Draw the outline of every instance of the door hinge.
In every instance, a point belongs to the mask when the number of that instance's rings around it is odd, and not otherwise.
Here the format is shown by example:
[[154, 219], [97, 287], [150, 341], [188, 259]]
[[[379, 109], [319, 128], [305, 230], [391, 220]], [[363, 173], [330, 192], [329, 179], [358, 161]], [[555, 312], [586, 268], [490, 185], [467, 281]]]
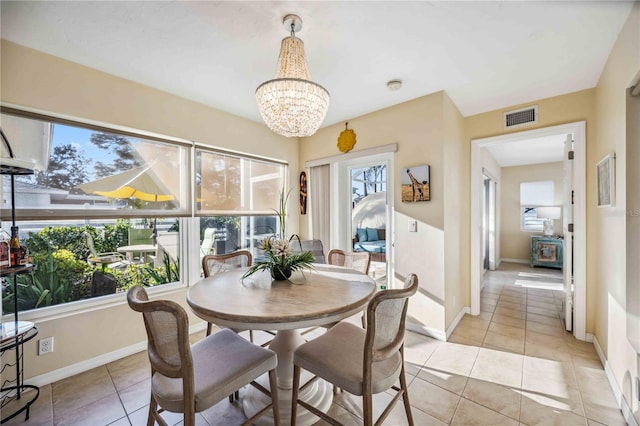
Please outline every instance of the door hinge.
[[568, 151], [568, 160], [573, 160], [574, 158], [574, 151], [572, 150], [570, 151]]
[[572, 223], [570, 224], [568, 224], [568, 232], [574, 232], [574, 224]]
[[571, 205], [574, 205], [574, 190], [572, 190], [571, 193]]

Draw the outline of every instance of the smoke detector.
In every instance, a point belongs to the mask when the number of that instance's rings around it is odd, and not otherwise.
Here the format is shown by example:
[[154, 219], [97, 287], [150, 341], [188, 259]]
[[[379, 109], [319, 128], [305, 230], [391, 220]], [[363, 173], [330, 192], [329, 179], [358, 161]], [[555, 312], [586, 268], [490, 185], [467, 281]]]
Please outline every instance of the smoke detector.
[[387, 82], [387, 88], [392, 91], [396, 91], [400, 89], [402, 85], [402, 81], [398, 79], [394, 79]]

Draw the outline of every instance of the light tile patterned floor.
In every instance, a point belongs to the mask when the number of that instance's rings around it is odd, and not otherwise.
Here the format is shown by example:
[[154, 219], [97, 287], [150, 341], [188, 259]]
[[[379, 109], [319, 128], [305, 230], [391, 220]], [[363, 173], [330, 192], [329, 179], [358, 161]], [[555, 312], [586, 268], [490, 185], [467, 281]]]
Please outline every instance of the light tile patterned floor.
[[[559, 312], [561, 305], [561, 277], [557, 271], [541, 268], [531, 269], [522, 265], [504, 264], [500, 270], [486, 274], [482, 298], [482, 314], [476, 317], [465, 315], [448, 342], [442, 342], [411, 332], [407, 333], [405, 345], [406, 366], [413, 417], [416, 425], [625, 425], [624, 420], [618, 408], [593, 345], [576, 340], [564, 331]], [[6, 424], [11, 425], [146, 425], [149, 392], [149, 365], [145, 351], [44, 387], [27, 423], [22, 415]], [[229, 403], [226, 399], [197, 417], [197, 425], [238, 425], [245, 419], [239, 403]], [[345, 393], [337, 394], [330, 412], [346, 425], [361, 424], [361, 399]], [[399, 403], [384, 423], [388, 425], [405, 425], [406, 421], [403, 406]], [[392, 395], [385, 393], [374, 396], [374, 408], [377, 416]], [[181, 424], [181, 415], [166, 413], [168, 424]]]

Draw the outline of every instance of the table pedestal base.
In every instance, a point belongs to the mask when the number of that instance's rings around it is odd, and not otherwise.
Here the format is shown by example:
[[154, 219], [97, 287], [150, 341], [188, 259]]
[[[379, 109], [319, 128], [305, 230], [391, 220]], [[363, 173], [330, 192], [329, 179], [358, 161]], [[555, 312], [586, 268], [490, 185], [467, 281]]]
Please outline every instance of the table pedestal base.
[[[280, 418], [281, 424], [286, 425], [290, 424], [293, 369], [293, 351], [305, 341], [298, 330], [279, 330], [268, 348], [277, 353], [278, 361], [277, 373], [278, 381], [278, 394]], [[333, 386], [325, 381], [318, 379], [311, 385], [299, 393], [298, 398], [326, 413], [330, 409], [333, 399]], [[247, 417], [251, 417], [266, 405], [270, 403], [270, 398], [250, 385], [243, 399], [243, 408]], [[317, 422], [319, 418], [300, 406], [297, 406], [297, 424], [302, 426], [311, 425]], [[259, 425], [273, 425], [273, 416], [271, 410], [259, 418], [254, 424]], [[301, 386], [311, 379], [312, 375], [302, 369], [300, 381]], [[268, 375], [264, 375], [257, 380], [265, 388], [270, 389]]]

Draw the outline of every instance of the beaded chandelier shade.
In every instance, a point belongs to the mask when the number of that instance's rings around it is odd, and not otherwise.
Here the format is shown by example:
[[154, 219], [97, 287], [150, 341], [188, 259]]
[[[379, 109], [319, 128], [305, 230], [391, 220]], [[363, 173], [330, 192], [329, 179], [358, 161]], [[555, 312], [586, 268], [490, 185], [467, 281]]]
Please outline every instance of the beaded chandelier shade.
[[282, 40], [278, 63], [276, 78], [262, 83], [256, 90], [256, 99], [262, 118], [269, 128], [276, 133], [288, 137], [301, 137], [314, 135], [324, 120], [329, 106], [330, 98], [328, 91], [323, 87], [311, 81], [302, 40], [295, 37], [295, 31], [301, 29], [302, 22], [296, 15], [287, 15], [284, 19], [285, 26], [290, 26], [291, 36]]

